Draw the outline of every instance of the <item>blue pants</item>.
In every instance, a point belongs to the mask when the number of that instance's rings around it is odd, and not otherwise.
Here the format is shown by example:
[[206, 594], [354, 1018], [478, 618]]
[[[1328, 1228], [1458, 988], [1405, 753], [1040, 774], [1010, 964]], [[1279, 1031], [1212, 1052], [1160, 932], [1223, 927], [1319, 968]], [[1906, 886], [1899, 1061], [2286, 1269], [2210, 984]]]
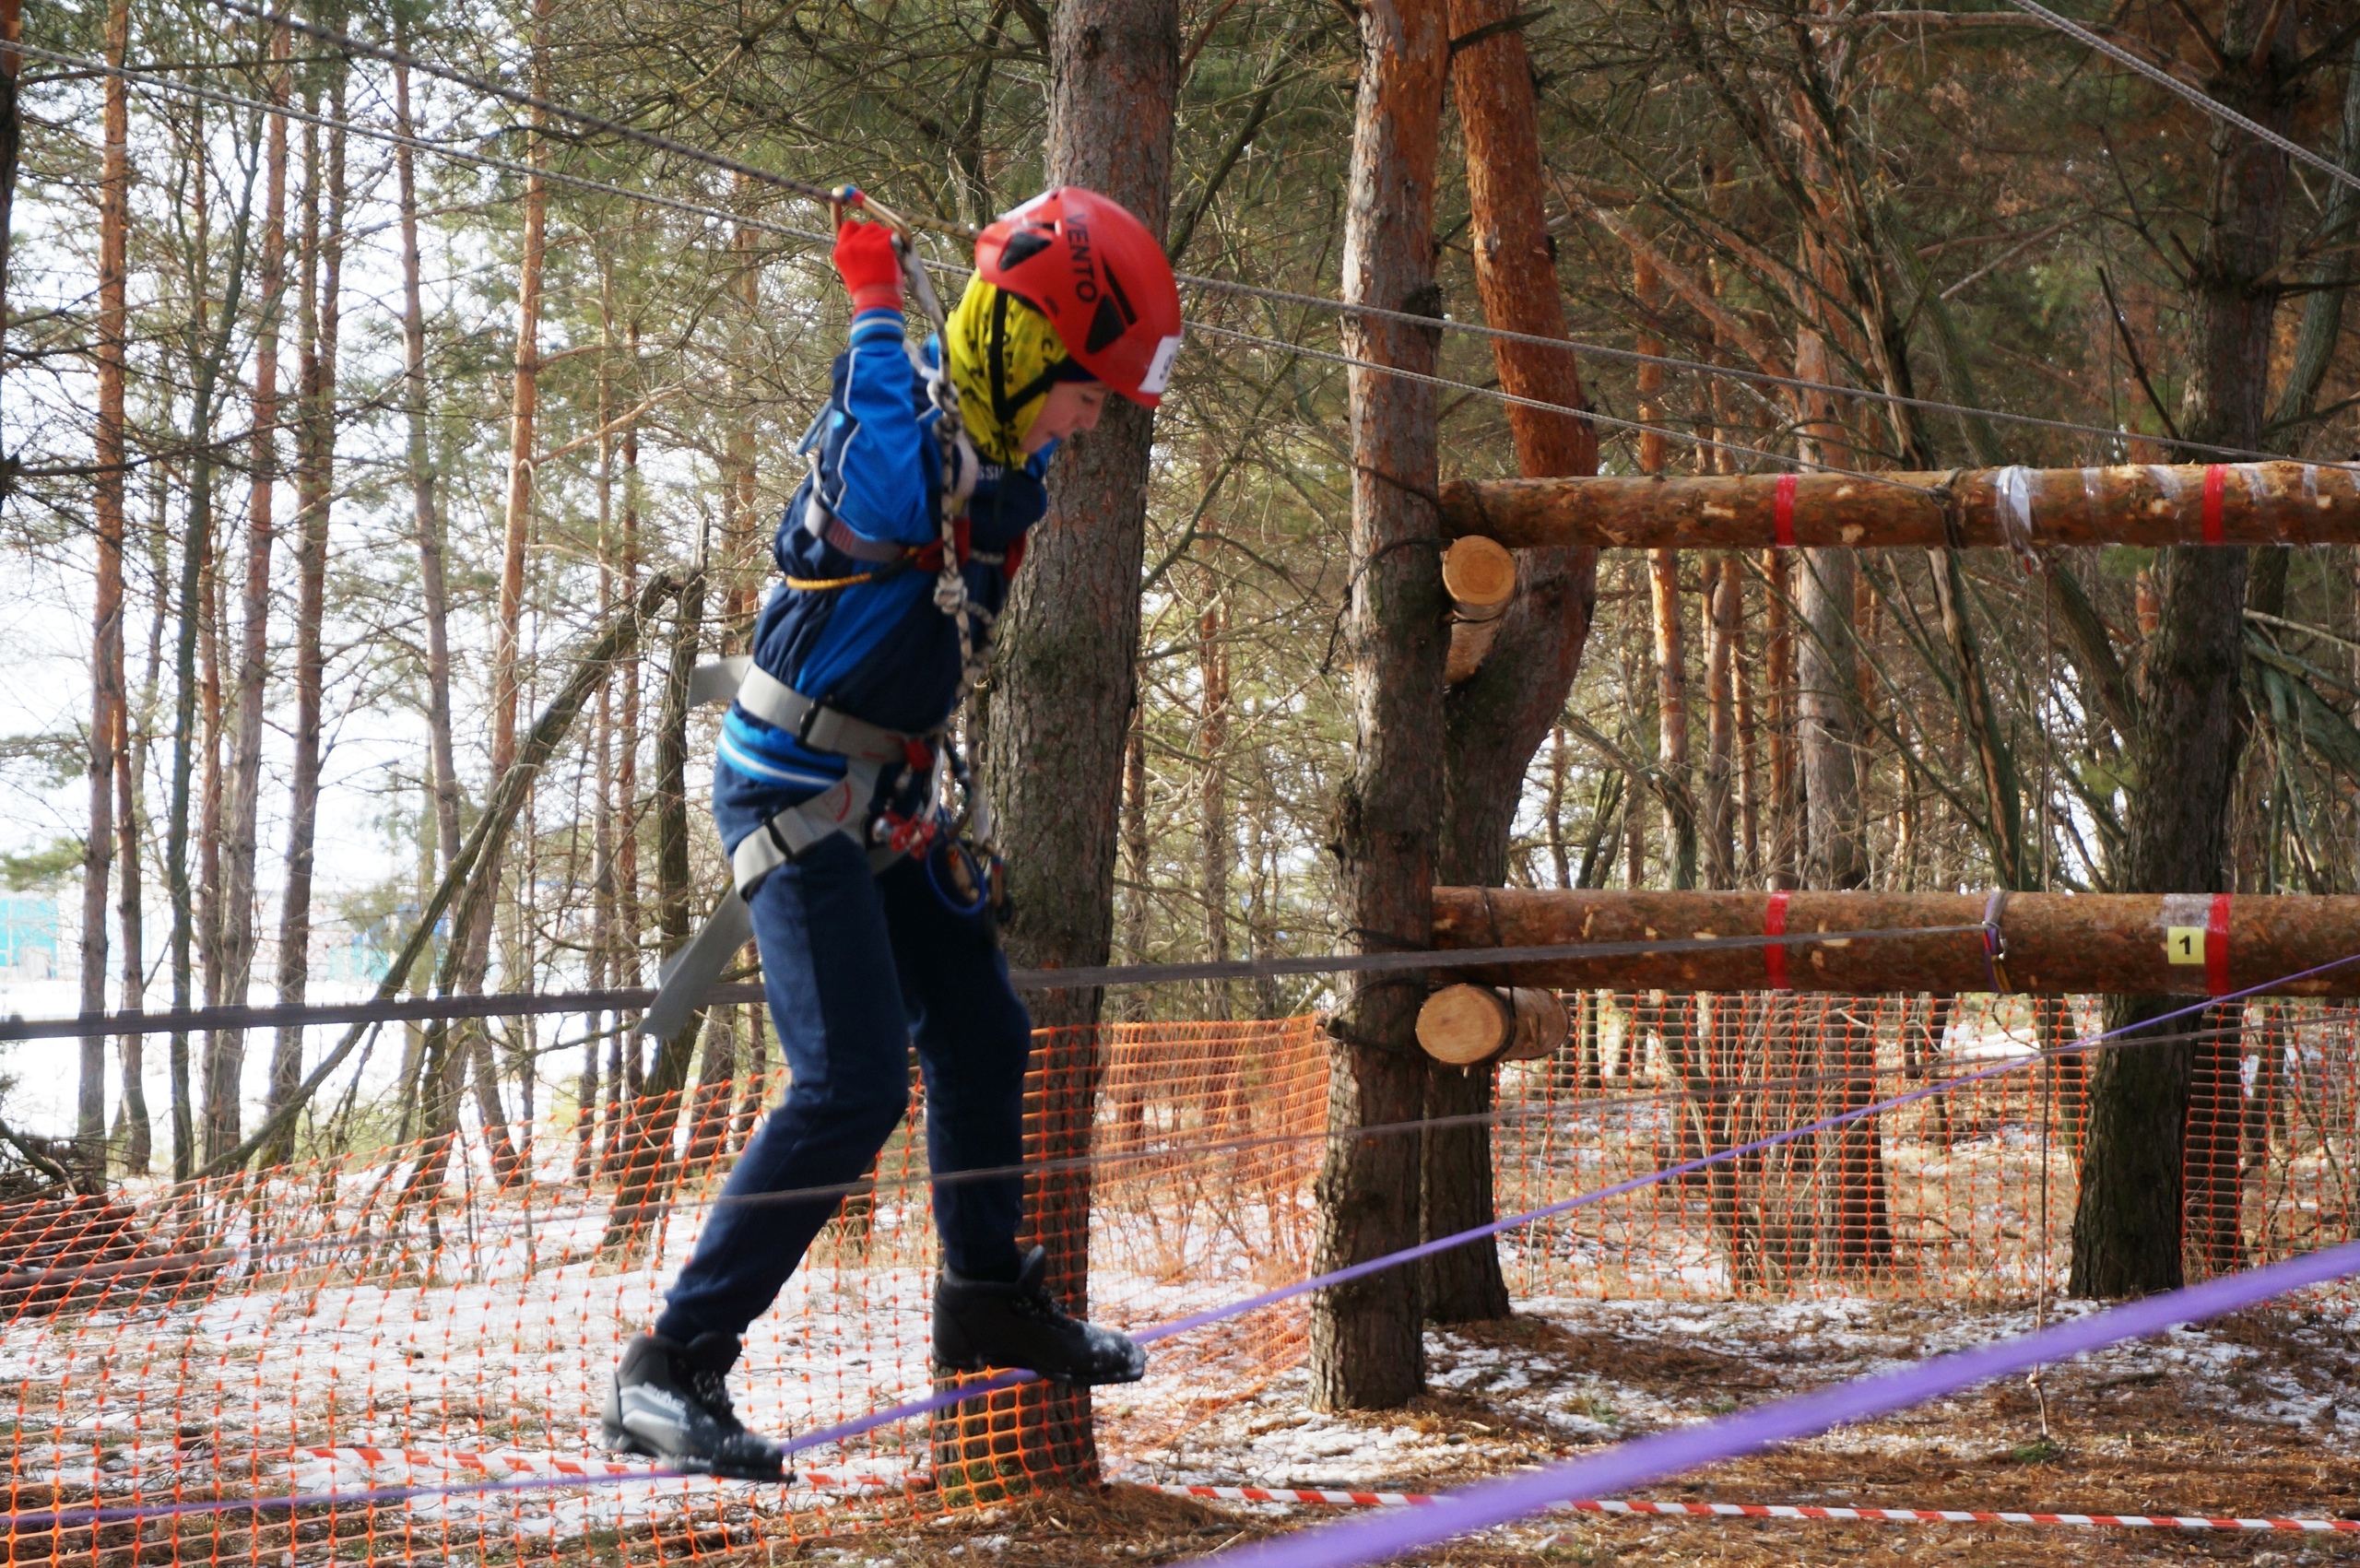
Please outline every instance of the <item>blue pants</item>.
[[[709, 1331], [737, 1336], [769, 1306], [842, 1197], [767, 1199], [764, 1195], [857, 1182], [907, 1109], [910, 1046], [914, 1040], [926, 1084], [928, 1158], [935, 1175], [1019, 1163], [1022, 1087], [1030, 1049], [1030, 1017], [1012, 991], [996, 936], [981, 916], [961, 917], [938, 901], [921, 867], [906, 858], [872, 876], [863, 850], [839, 833], [765, 878], [749, 902], [770, 1008], [791, 1074], [791, 1087], [741, 1154], [655, 1327], [681, 1343]], [[933, 1202], [945, 1258], [950, 1268], [970, 1278], [1013, 1279], [1020, 1261], [1015, 1238], [1022, 1215], [1022, 1178], [1013, 1175], [938, 1185]]]

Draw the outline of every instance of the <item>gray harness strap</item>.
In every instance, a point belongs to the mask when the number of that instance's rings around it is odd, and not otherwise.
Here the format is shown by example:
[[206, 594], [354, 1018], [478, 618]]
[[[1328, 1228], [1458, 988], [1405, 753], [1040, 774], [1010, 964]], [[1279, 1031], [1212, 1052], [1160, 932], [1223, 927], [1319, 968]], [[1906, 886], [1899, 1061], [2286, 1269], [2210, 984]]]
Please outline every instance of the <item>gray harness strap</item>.
[[[833, 834], [843, 833], [866, 846], [867, 812], [887, 764], [903, 760], [914, 737], [881, 728], [812, 701], [741, 656], [699, 666], [690, 678], [692, 702], [736, 701], [754, 716], [793, 735], [814, 749], [845, 756], [846, 776], [823, 792], [776, 814], [738, 845], [731, 857], [732, 882], [696, 937], [669, 958], [659, 972], [659, 991], [637, 1027], [637, 1033], [665, 1040], [678, 1033], [753, 932], [746, 897], [763, 878]], [[868, 845], [872, 869], [881, 869], [896, 856], [891, 849]]]

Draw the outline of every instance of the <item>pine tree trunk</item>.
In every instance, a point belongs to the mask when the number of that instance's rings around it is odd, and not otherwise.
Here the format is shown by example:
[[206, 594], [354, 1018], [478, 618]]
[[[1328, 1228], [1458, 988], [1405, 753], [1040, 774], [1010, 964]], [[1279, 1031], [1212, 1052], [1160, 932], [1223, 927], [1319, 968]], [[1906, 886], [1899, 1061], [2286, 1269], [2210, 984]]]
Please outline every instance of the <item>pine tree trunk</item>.
[[1853, 641], [1856, 562], [1849, 549], [1803, 550], [1796, 604], [1803, 628], [1797, 664], [1799, 747], [1807, 804], [1805, 886], [1841, 890], [1866, 886], [1869, 872], [1862, 843], [1857, 695], [1858, 661]]
[[[0, 336], [5, 336], [7, 319], [7, 285], [11, 253], [13, 198], [17, 183], [22, 136], [22, 123], [18, 88], [23, 55], [0, 51]], [[21, 41], [21, 0], [0, 0], [0, 43]], [[5, 458], [0, 456], [0, 469], [6, 466]]]
[[[1036, 528], [1004, 618], [982, 749], [1009, 868], [1015, 916], [1005, 935], [1011, 962], [1028, 966], [1103, 965], [1110, 953], [1122, 772], [1134, 697], [1147, 485], [1153, 421], [1147, 410], [1112, 397], [1100, 426], [1061, 453], [1050, 479], [1051, 513]], [[1062, 0], [1052, 21], [1046, 183], [1087, 185], [1125, 205], [1157, 234], [1168, 220], [1179, 46], [1177, 0]], [[987, 1402], [1014, 1414], [1023, 1472], [1031, 1483], [1094, 1483], [1097, 1461], [1088, 1394], [1033, 1385]], [[1048, 1286], [1086, 1315], [1090, 1176], [1085, 1167], [1039, 1182], [1028, 1208], [1031, 1234], [1049, 1249]], [[1064, 1161], [1088, 1155], [1102, 1067], [1094, 1049], [1055, 1051], [1038, 1061], [1041, 1137], [1026, 1156]], [[950, 1456], [950, 1480], [974, 1484], [987, 1475], [970, 1462], [988, 1445], [981, 1400], [959, 1407], [937, 1423], [938, 1456]], [[1045, 1029], [1097, 1023], [1103, 993], [1068, 989], [1030, 997], [1034, 1023]]]
[[[162, 631], [169, 617], [169, 551], [166, 525], [165, 477], [159, 466], [150, 477], [155, 491], [152, 521], [148, 530], [149, 579], [154, 597], [136, 727], [127, 703], [118, 713], [116, 819], [121, 890], [119, 906], [122, 942], [120, 1005], [125, 1010], [144, 1010], [147, 979], [144, 942], [144, 859], [147, 822], [144, 785], [160, 678]], [[154, 1126], [144, 1091], [144, 1035], [136, 1032], [122, 1036], [118, 1046], [123, 1086], [119, 1125], [125, 1174], [145, 1176], [150, 1171]], [[118, 635], [115, 657], [118, 667], [125, 667], [124, 637]]]
[[[207, 562], [214, 525], [214, 486], [217, 474], [213, 438], [216, 400], [236, 328], [243, 288], [256, 159], [250, 159], [222, 271], [217, 319], [209, 267], [201, 253], [196, 271], [190, 339], [198, 346], [192, 372], [187, 512], [176, 602], [174, 730], [165, 869], [173, 915], [171, 959], [172, 1007], [177, 1011], [192, 1007], [197, 921], [189, 862], [192, 836], [192, 796], [200, 747], [209, 738], [198, 732], [199, 645], [207, 613]], [[184, 1183], [196, 1170], [196, 1125], [187, 1032], [182, 1028], [170, 1035], [173, 1179]], [[193, 116], [190, 224], [200, 235], [209, 234], [211, 217], [201, 116]]]
[[[1436, 402], [1431, 386], [1357, 368], [1349, 373], [1353, 475], [1345, 642], [1350, 653], [1356, 755], [1339, 792], [1335, 840], [1342, 918], [1352, 946], [1367, 951], [1424, 949], [1430, 942], [1432, 881], [1445, 799], [1445, 607], [1438, 551]], [[1391, 310], [1431, 314], [1437, 305], [1432, 238], [1439, 128], [1449, 32], [1443, 0], [1373, 0], [1360, 9], [1361, 61], [1342, 262], [1344, 299]], [[1314, 1296], [1311, 1326], [1311, 1402], [1319, 1409], [1396, 1408], [1423, 1389], [1422, 1270], [1394, 1267]], [[1334, 1134], [1422, 1116], [1426, 1075], [1413, 1041], [1423, 982], [1405, 976], [1355, 988], [1333, 1020], [1328, 1126]], [[1415, 1244], [1422, 1214], [1414, 1136], [1330, 1138], [1318, 1179], [1317, 1271], [1327, 1272]], [[1427, 328], [1346, 315], [1342, 336], [1353, 358], [1428, 373], [1434, 368], [1438, 334]]]
[[[2241, 690], [2248, 552], [2183, 546], [2158, 554], [2159, 623], [2145, 653], [2144, 704], [2128, 750], [2130, 790], [2116, 889], [2168, 894], [2225, 891], [2228, 814], [2250, 721]], [[2178, 1019], [2153, 1040], [2132, 1034], [2130, 1048], [2099, 1052], [2089, 1067], [2087, 1123], [2073, 1229], [2071, 1290], [2079, 1296], [2115, 1297], [2177, 1288], [2182, 1281], [2183, 1167], [2197, 1049], [2186, 1037], [2193, 1021]], [[2190, 441], [2251, 448], [2263, 444], [2276, 288], [2274, 279], [2287, 176], [2285, 156], [2246, 134], [2223, 125], [2212, 136], [2214, 164], [2206, 223], [2190, 284], [2191, 332], [2181, 431]], [[2291, 88], [2302, 6], [2230, 0], [2221, 41], [2227, 65], [2207, 86], [2214, 97], [2284, 135], [2301, 95]], [[2173, 1008], [2159, 996], [2110, 996], [2104, 1016], [2108, 1031], [2130, 1028]], [[2205, 1015], [2205, 1026], [2234, 1031], [2235, 1020]], [[2266, 20], [2279, 30], [2266, 41], [2255, 36]]]
[[1764, 664], [1768, 734], [1768, 792], [1769, 843], [1764, 877], [1768, 888], [1789, 890], [1799, 886], [1805, 831], [1800, 774], [1795, 757], [1796, 664], [1790, 610], [1793, 584], [1789, 552], [1775, 548], [1764, 552], [1765, 588]]
[[[267, 675], [278, 434], [279, 330], [284, 312], [288, 156], [286, 116], [271, 114], [266, 131], [265, 215], [259, 252], [258, 312], [254, 351], [253, 464], [240, 619], [242, 635], [237, 673], [230, 782], [224, 814], [219, 1001], [233, 1006], [248, 1002], [254, 949], [261, 769]], [[240, 1141], [245, 1032], [222, 1032], [216, 1067], [227, 1093], [208, 1110], [204, 1155], [208, 1163]], [[289, 95], [288, 29], [271, 29], [270, 100], [284, 107]], [[306, 218], [316, 218], [316, 206], [306, 193]]]
[[[1230, 871], [1236, 856], [1228, 808], [1229, 797], [1225, 774], [1230, 698], [1225, 616], [1218, 597], [1199, 617], [1199, 796], [1202, 840], [1201, 867], [1207, 960], [1221, 961], [1230, 958]], [[1225, 1021], [1233, 1016], [1230, 984], [1224, 980], [1208, 983], [1207, 1018]]]
[[[347, 133], [330, 130], [320, 178], [307, 181], [304, 218], [307, 252], [317, 235], [318, 277], [314, 287], [310, 260], [305, 261], [305, 346], [300, 374], [296, 635], [293, 664], [296, 708], [277, 979], [279, 999], [290, 1005], [303, 1001], [308, 986], [314, 849], [320, 795], [324, 660], [322, 631], [334, 476]], [[301, 1027], [281, 1026], [274, 1042], [270, 1113], [277, 1113], [301, 1077]], [[265, 1165], [281, 1165], [293, 1156], [293, 1124], [263, 1152]], [[340, 70], [333, 79], [329, 99], [331, 117], [343, 119], [346, 77]]]
[[[427, 653], [429, 743], [435, 823], [441, 852], [440, 867], [445, 871], [458, 854], [460, 794], [452, 734], [451, 663], [448, 636], [449, 599], [429, 435], [421, 260], [419, 242], [416, 184], [412, 148], [395, 145], [404, 289], [404, 407], [407, 434], [407, 456], [419, 570], [421, 607]], [[397, 130], [405, 136], [415, 136], [407, 66], [393, 67]], [[400, 11], [395, 13], [396, 48], [407, 49]]]
[[[125, 364], [127, 349], [127, 83], [114, 75], [104, 84], [103, 144], [100, 185], [97, 413], [92, 497], [97, 554], [93, 617], [92, 697], [88, 755], [89, 816], [84, 871], [81, 1008], [85, 1013], [104, 1012], [107, 974], [107, 893], [116, 849], [114, 801], [126, 703], [124, 656], [124, 551], [125, 533]], [[95, 1034], [81, 1042], [76, 1137], [91, 1149], [105, 1137], [105, 1038]], [[127, 45], [128, 0], [112, 0], [107, 12], [105, 45], [109, 64], [121, 66]], [[0, 254], [0, 322], [5, 322], [5, 256]], [[0, 111], [14, 114], [12, 73]], [[124, 861], [124, 877], [136, 880], [136, 858]], [[7, 222], [6, 201], [0, 199], [0, 232]], [[13, 164], [13, 147], [0, 151]]]
[[1703, 772], [1702, 832], [1705, 884], [1719, 890], [1740, 886], [1734, 814], [1739, 719], [1736, 685], [1742, 608], [1740, 577], [1736, 555], [1724, 550], [1705, 557], [1705, 584], [1704, 596], [1707, 716], [1706, 758]]
[[[702, 572], [691, 576], [680, 594], [657, 725], [653, 808], [657, 855], [657, 917], [661, 955], [667, 957], [690, 938], [692, 925], [686, 775], [689, 684], [702, 644], [706, 581]], [[678, 1170], [670, 1152], [699, 1037], [709, 1025], [708, 1009], [699, 1007], [677, 1033], [661, 1043], [630, 1114], [631, 1136], [601, 1250], [637, 1245], [643, 1234], [648, 1205], [661, 1201]]]
[[[516, 345], [513, 364], [502, 567], [492, 676], [490, 775], [502, 778], [514, 759], [523, 680], [521, 637], [526, 553], [531, 526], [540, 359], [538, 345], [546, 246], [547, 192], [542, 173], [548, 157], [542, 111], [529, 111], [528, 160], [533, 170], [524, 186]], [[487, 1031], [472, 1023], [465, 1029], [465, 1049], [495, 1168], [504, 1181], [516, 1164]], [[489, 974], [503, 866], [494, 866], [491, 890], [476, 925], [452, 938], [465, 944], [467, 959], [460, 989], [479, 995]], [[537, 94], [547, 96], [549, 0], [535, 0], [531, 76]]]
[[[1439, 830], [1436, 875], [1485, 886], [1504, 881], [1512, 821], [1533, 755], [1557, 722], [1582, 658], [1595, 597], [1595, 550], [1561, 548], [1518, 551], [1518, 590], [1479, 670], [1445, 692], [1446, 800]], [[1476, 284], [1488, 325], [1548, 338], [1564, 336], [1563, 305], [1548, 230], [1532, 77], [1521, 30], [1510, 25], [1457, 52], [1448, 65], [1465, 147]], [[1422, 1233], [1451, 1235], [1494, 1218], [1491, 1131], [1481, 1124], [1433, 1130], [1422, 1149]], [[1422, 1267], [1425, 1314], [1437, 1322], [1478, 1321], [1507, 1315], [1509, 1300], [1493, 1244], [1457, 1248]], [[1521, 476], [1594, 474], [1597, 465], [1595, 433], [1585, 420], [1513, 405], [1506, 413]], [[1567, 408], [1587, 407], [1575, 355], [1510, 340], [1493, 340], [1493, 361], [1504, 390]], [[1423, 1102], [1428, 1117], [1481, 1115], [1492, 1109], [1493, 1072], [1432, 1069]], [[1461, 38], [1516, 17], [1521, 0], [1449, 0], [1446, 30]]]

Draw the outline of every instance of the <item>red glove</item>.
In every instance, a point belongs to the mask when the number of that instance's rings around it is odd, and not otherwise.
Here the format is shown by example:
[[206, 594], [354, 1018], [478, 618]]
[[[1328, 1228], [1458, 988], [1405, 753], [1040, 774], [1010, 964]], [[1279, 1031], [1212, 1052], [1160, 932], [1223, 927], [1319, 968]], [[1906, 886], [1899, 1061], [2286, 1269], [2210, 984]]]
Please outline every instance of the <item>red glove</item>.
[[833, 252], [834, 264], [848, 290], [856, 312], [875, 308], [901, 309], [903, 304], [903, 275], [891, 231], [882, 224], [848, 218], [840, 226]]

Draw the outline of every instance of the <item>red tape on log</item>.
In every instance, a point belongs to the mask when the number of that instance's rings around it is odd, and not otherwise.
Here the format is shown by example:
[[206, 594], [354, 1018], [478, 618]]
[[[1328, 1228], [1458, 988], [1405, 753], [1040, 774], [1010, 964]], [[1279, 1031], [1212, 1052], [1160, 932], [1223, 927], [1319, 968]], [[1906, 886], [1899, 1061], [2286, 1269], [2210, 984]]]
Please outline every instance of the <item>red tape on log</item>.
[[[1769, 990], [1788, 991], [1788, 950], [1784, 943], [1774, 943], [1764, 948], [1764, 964]], [[1781, 890], [1771, 894], [1764, 914], [1764, 936], [1773, 937], [1786, 935], [1788, 906], [1791, 893]]]
[[2216, 998], [2229, 993], [2229, 929], [2232, 894], [2213, 895], [2209, 910], [2205, 949], [2208, 993]]
[[1774, 489], [1774, 539], [1777, 548], [1789, 548], [1795, 547], [1794, 516], [1798, 477], [1790, 473], [1778, 476]]
[[2218, 545], [2224, 542], [2224, 507], [2226, 465], [2213, 464], [2205, 466], [2203, 481], [2201, 520], [2201, 536], [2206, 545]]

